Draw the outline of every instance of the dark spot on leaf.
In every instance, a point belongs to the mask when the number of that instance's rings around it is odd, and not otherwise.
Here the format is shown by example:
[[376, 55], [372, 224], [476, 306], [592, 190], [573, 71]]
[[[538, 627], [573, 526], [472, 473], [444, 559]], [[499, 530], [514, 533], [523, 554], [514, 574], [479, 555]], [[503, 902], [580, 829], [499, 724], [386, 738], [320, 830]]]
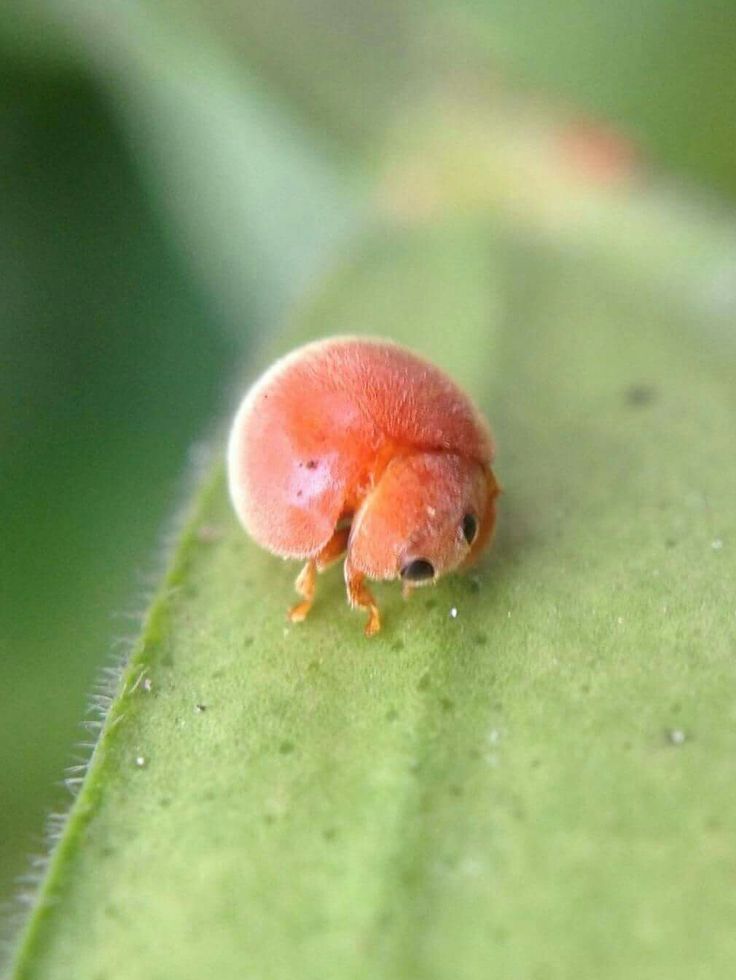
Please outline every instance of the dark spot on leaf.
[[633, 407], [643, 407], [652, 403], [657, 398], [657, 390], [651, 385], [643, 383], [638, 383], [629, 386], [625, 392], [625, 403]]
[[279, 746], [279, 754], [289, 754], [293, 752], [295, 748], [294, 743], [288, 740], [284, 740]]
[[437, 599], [431, 598], [426, 601], [425, 606], [426, 609], [431, 610], [437, 607]]
[[198, 713], [202, 713], [206, 711], [207, 707], [205, 704], [203, 704], [199, 703], [195, 705], [195, 711]]
[[403, 650], [404, 646], [404, 641], [401, 639], [396, 639], [391, 645], [391, 649], [396, 652]]
[[474, 638], [475, 643], [480, 646], [485, 646], [488, 641], [488, 636], [484, 633], [477, 633]]
[[318, 465], [317, 461], [313, 459], [309, 459], [311, 460], [307, 460], [306, 465], [305, 463], [307, 469], [312, 470], [316, 469]]
[[455, 797], [459, 797], [463, 795], [463, 789], [460, 785], [454, 784], [449, 785], [449, 791], [451, 795]]
[[397, 709], [393, 707], [387, 711], [386, 716], [386, 720], [390, 722], [396, 721], [399, 716]]
[[330, 842], [336, 839], [337, 835], [337, 829], [333, 827], [328, 827], [323, 832], [323, 836], [326, 841]]
[[676, 540], [672, 538], [668, 538], [665, 542], [665, 546], [670, 549], [675, 547], [676, 545]]
[[441, 697], [440, 700], [440, 704], [443, 710], [444, 711], [450, 713], [454, 708], [454, 702], [448, 697]]
[[417, 685], [417, 689], [420, 691], [426, 691], [430, 686], [430, 675], [429, 671], [425, 671], [420, 678]]

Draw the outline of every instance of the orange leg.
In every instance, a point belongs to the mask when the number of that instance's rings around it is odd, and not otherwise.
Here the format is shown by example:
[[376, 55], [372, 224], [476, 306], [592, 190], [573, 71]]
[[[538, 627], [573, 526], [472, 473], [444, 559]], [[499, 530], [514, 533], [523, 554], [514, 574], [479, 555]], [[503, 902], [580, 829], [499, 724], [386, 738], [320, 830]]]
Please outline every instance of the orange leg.
[[295, 582], [295, 588], [298, 594], [303, 597], [302, 601], [291, 607], [288, 613], [288, 617], [291, 622], [300, 622], [305, 619], [311, 608], [316, 590], [316, 561], [312, 559], [307, 562], [298, 575]]
[[314, 559], [310, 559], [301, 570], [295, 582], [296, 591], [302, 597], [302, 601], [293, 606], [288, 613], [289, 620], [293, 622], [300, 622], [304, 620], [309, 612], [313, 603], [316, 590], [316, 579], [317, 575], [339, 559], [346, 550], [350, 528], [343, 528], [336, 531], [324, 547]]
[[369, 610], [369, 615], [365, 628], [365, 635], [371, 637], [379, 631], [381, 626], [379, 610], [371, 593], [364, 583], [364, 575], [353, 569], [348, 558], [345, 564], [345, 577], [348, 601], [353, 608], [363, 608]]

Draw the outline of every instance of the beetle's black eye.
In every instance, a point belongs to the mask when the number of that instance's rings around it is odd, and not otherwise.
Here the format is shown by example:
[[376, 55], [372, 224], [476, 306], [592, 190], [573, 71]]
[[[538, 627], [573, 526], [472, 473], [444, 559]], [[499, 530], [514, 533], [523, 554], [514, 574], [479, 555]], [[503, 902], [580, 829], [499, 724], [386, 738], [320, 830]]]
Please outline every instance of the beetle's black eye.
[[434, 577], [434, 569], [431, 563], [424, 559], [416, 559], [403, 566], [400, 573], [402, 578], [409, 581], [420, 581], [429, 579]]
[[462, 532], [468, 544], [472, 544], [477, 534], [478, 528], [477, 518], [473, 514], [469, 513], [464, 516], [462, 523]]

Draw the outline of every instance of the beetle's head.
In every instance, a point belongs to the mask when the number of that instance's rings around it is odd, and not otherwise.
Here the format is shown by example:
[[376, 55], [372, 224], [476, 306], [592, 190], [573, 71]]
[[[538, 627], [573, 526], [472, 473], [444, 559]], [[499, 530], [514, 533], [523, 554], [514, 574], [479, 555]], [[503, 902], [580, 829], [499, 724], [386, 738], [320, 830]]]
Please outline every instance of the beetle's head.
[[491, 470], [477, 461], [446, 452], [428, 452], [397, 457], [390, 462], [377, 485], [356, 515], [349, 544], [352, 564], [371, 578], [380, 579], [401, 578], [409, 589], [436, 581], [440, 576], [474, 560], [489, 541], [495, 521], [495, 499], [499, 491]]

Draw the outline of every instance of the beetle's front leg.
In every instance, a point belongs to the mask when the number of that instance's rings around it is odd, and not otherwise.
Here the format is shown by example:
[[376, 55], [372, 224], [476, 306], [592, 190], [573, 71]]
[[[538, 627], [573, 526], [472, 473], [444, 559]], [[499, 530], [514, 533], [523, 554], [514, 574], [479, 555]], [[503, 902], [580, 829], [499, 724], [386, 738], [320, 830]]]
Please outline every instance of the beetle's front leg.
[[373, 596], [365, 584], [365, 576], [353, 567], [348, 556], [344, 567], [347, 595], [348, 601], [353, 608], [363, 608], [368, 610], [369, 614], [365, 629], [365, 635], [370, 637], [376, 634], [381, 628], [379, 609]]

